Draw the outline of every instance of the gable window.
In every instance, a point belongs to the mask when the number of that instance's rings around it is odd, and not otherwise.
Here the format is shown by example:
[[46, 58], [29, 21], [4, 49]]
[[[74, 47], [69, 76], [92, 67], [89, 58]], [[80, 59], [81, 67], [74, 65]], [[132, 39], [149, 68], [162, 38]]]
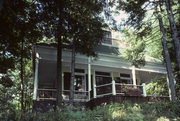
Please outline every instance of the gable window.
[[104, 36], [102, 40], [102, 43], [109, 44], [113, 45], [112, 44], [112, 36], [110, 31], [104, 31]]

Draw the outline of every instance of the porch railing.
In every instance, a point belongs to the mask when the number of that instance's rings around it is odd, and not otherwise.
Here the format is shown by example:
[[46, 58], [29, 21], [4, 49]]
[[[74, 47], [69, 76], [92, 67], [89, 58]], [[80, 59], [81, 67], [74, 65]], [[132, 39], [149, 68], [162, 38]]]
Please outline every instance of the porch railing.
[[[117, 83], [114, 81], [111, 82], [111, 83], [95, 86], [94, 87], [92, 90], [88, 91], [76, 91], [78, 90], [73, 91], [74, 95], [74, 100], [77, 101], [88, 101], [94, 98], [100, 97], [108, 95], [118, 95], [135, 96], [146, 96], [145, 84], [139, 85], [127, 84]], [[56, 100], [57, 94], [57, 93], [56, 89], [38, 89], [37, 92], [37, 99], [42, 100], [50, 99], [52, 100]], [[70, 90], [63, 90], [62, 95], [64, 101], [69, 100]]]
[[43, 99], [44, 100], [48, 99], [52, 100], [56, 100], [57, 95], [56, 97], [57, 93], [56, 89], [38, 89], [37, 92], [37, 99], [41, 99], [39, 100]]
[[95, 92], [94, 90], [93, 93], [94, 91], [94, 98], [99, 97], [101, 97], [107, 95], [119, 95], [134, 96], [146, 96], [145, 84], [143, 83], [142, 85], [138, 85], [128, 84], [117, 83], [114, 81], [111, 82], [111, 83], [100, 85], [94, 87]]
[[[89, 101], [89, 97], [88, 94], [89, 96], [89, 91], [79, 91], [75, 90], [73, 91], [74, 95], [74, 100], [77, 101]], [[70, 92], [70, 90], [64, 90], [62, 95], [64, 100], [69, 100]]]
[[[46, 99], [52, 100], [56, 100], [57, 94], [57, 90], [55, 89], [38, 89], [37, 94], [37, 99], [42, 100], [48, 100]], [[74, 100], [81, 101], [88, 101], [89, 99], [88, 94], [89, 96], [89, 92], [87, 91], [75, 91], [77, 90], [73, 91], [74, 95]], [[64, 90], [62, 93], [63, 100], [69, 100], [70, 90]]]

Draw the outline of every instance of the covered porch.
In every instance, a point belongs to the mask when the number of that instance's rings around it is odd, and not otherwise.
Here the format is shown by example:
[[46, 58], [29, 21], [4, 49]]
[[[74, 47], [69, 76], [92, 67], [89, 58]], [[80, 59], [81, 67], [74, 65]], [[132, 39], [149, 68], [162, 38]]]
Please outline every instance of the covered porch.
[[[85, 103], [101, 99], [108, 97], [125, 97], [120, 99], [132, 100], [134, 99], [143, 100], [145, 99], [142, 97], [148, 97], [146, 93], [146, 84], [163, 76], [167, 77], [166, 76], [166, 70], [162, 64], [158, 63], [148, 62], [145, 67], [140, 68], [136, 68], [128, 62], [119, 56], [113, 55], [99, 54], [99, 58], [91, 58], [83, 55], [77, 54], [76, 57], [76, 61], [74, 87], [73, 94], [74, 92], [74, 102], [83, 102]], [[57, 85], [56, 82], [57, 72], [56, 74], [57, 69], [56, 62], [56, 50], [54, 47], [38, 46], [35, 51], [34, 58], [34, 86], [33, 101], [42, 101], [49, 100], [56, 101], [57, 90], [56, 89]], [[67, 50], [62, 52], [62, 77], [63, 81], [61, 87], [62, 85], [62, 92], [63, 102], [65, 103], [69, 101], [70, 88], [71, 66], [71, 51]]]
[[[76, 65], [75, 73], [74, 88], [73, 92], [74, 94], [74, 101], [77, 102], [88, 102], [91, 100], [98, 98], [98, 99], [107, 96], [120, 96], [145, 97], [147, 96], [146, 91], [146, 83], [148, 83], [161, 77], [166, 76], [166, 74], [154, 72], [150, 72], [145, 70], [141, 70], [134, 67], [129, 68], [131, 69], [117, 68], [113, 68], [101, 66], [93, 65], [89, 60], [87, 65], [79, 64]], [[40, 80], [35, 83], [37, 88], [34, 92], [34, 100], [56, 100], [57, 91], [56, 90], [56, 68], [56, 63], [52, 61], [46, 60], [41, 60], [39, 65], [38, 78]], [[70, 69], [71, 71], [70, 65], [71, 64], [66, 62], [62, 65], [67, 65], [62, 68], [63, 72], [62, 77], [63, 78], [62, 89], [62, 95], [64, 103], [69, 101], [70, 89], [70, 80], [71, 76]], [[48, 68], [49, 73], [48, 71], [44, 68]], [[47, 71], [42, 71], [45, 70]]]

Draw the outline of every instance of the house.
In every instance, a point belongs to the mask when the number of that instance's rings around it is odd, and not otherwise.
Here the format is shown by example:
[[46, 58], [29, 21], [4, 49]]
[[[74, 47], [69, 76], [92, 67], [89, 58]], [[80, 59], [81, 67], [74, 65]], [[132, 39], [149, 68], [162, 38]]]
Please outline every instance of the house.
[[[118, 45], [118, 41], [112, 38], [111, 32], [106, 32], [106, 37], [105, 37], [101, 46], [97, 48], [98, 58], [88, 57], [84, 55], [78, 54], [76, 55], [75, 68], [74, 94], [74, 101], [79, 102], [83, 102], [85, 103], [96, 99], [101, 99], [108, 96], [117, 96], [124, 97], [122, 96], [137, 97], [146, 97], [145, 85], [151, 81], [155, 80], [161, 77], [166, 77], [166, 70], [164, 65], [159, 61], [154, 61], [151, 59], [145, 66], [141, 68], [137, 68], [131, 65], [132, 64], [123, 58], [120, 53], [121, 49]], [[33, 99], [35, 102], [49, 100], [56, 100], [56, 74], [57, 76], [56, 69], [56, 64], [57, 52], [56, 47], [52, 44], [38, 44], [34, 46], [33, 56], [34, 68], [34, 88]], [[62, 94], [64, 102], [68, 102], [69, 98], [70, 91], [71, 63], [71, 49], [64, 49], [62, 53], [62, 76], [63, 80], [62, 87]], [[132, 93], [128, 94], [128, 91]]]

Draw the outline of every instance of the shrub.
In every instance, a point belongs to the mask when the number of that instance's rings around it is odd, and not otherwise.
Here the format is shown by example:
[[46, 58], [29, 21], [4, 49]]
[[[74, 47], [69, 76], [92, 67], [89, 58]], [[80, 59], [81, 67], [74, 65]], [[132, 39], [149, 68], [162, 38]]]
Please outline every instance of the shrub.
[[167, 85], [166, 78], [161, 78], [159, 79], [154, 81], [146, 85], [146, 91], [148, 95], [164, 96], [168, 96], [168, 89]]
[[[24, 114], [20, 114], [20, 113], [11, 115], [13, 120], [16, 121], [162, 121], [175, 120], [179, 120], [180, 118], [180, 101], [176, 101], [178, 102], [168, 102], [148, 103], [137, 104], [127, 103], [114, 103], [106, 105], [101, 107], [97, 107], [93, 110], [85, 109], [74, 107], [67, 106], [62, 108], [55, 111], [53, 110], [48, 111], [50, 112], [42, 113], [33, 113], [29, 112]], [[22, 116], [22, 119], [18, 118], [21, 116], [22, 115]], [[11, 121], [9, 120], [2, 120], [5, 121]], [[16, 114], [16, 115], [14, 118], [14, 115]], [[6, 116], [9, 117], [11, 117], [10, 116]]]

